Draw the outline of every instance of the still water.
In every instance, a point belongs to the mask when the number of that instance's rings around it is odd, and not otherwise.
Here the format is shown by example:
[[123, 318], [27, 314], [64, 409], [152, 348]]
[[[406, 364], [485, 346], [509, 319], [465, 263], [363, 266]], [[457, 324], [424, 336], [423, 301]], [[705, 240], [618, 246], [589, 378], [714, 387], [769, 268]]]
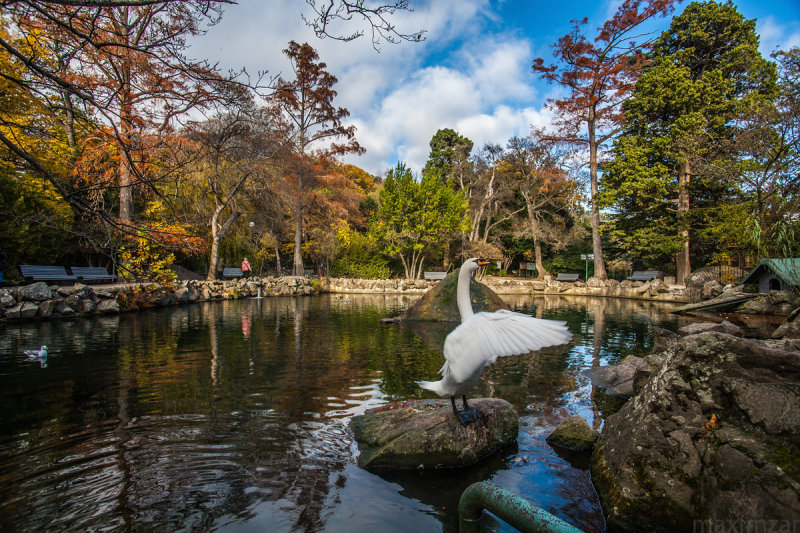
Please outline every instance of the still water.
[[[513, 308], [539, 317], [566, 320], [575, 336], [569, 345], [504, 359], [486, 370], [473, 396], [501, 397], [514, 404], [521, 418], [517, 443], [467, 470], [371, 473], [356, 466], [357, 448], [347, 427], [350, 418], [382, 403], [430, 395], [417, 389], [414, 380], [435, 378], [442, 361], [441, 345], [452, 324], [381, 325], [380, 318], [396, 315], [413, 303], [415, 297], [358, 295], [348, 297], [282, 297], [205, 303], [110, 317], [0, 325], [0, 531], [284, 531], [457, 532], [457, 503], [462, 490], [475, 481], [491, 480], [586, 531], [605, 531], [604, 519], [583, 458], [561, 456], [543, 440], [562, 418], [579, 413], [598, 429], [610, 402], [580, 372], [594, 365], [615, 363], [626, 355], [649, 352], [654, 325], [671, 329], [681, 325], [658, 304], [626, 300], [571, 297], [504, 297]], [[47, 362], [28, 360], [22, 350], [48, 345]], [[483, 519], [489, 531], [509, 529], [489, 515]]]

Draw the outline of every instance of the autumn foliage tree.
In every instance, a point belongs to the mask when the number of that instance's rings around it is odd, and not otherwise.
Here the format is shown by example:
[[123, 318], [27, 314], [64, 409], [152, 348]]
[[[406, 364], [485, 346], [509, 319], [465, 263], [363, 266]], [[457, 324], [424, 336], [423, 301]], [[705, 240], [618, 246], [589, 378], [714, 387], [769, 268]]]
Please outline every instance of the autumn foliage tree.
[[624, 0], [614, 15], [599, 28], [593, 39], [584, 32], [588, 19], [574, 20], [572, 31], [560, 38], [554, 46], [555, 64], [548, 65], [543, 58], [536, 58], [531, 68], [544, 79], [564, 87], [568, 92], [567, 96], [550, 100], [548, 105], [558, 116], [554, 138], [578, 147], [587, 154], [591, 192], [591, 210], [592, 244], [595, 261], [595, 276], [601, 279], [607, 278], [603, 255], [598, 200], [598, 175], [601, 152], [619, 131], [622, 117], [621, 106], [630, 93], [640, 72], [644, 57], [636, 30], [647, 20], [672, 13], [674, 0]]
[[290, 61], [294, 79], [288, 80], [281, 78], [277, 80], [273, 100], [282, 110], [287, 121], [291, 127], [290, 137], [294, 155], [285, 178], [294, 195], [294, 238], [293, 275], [304, 275], [302, 255], [303, 225], [307, 195], [314, 187], [320, 174], [315, 169], [315, 158], [327, 158], [346, 153], [363, 153], [364, 149], [355, 141], [355, 126], [344, 126], [342, 122], [350, 114], [346, 109], [334, 107], [333, 100], [337, 94], [333, 87], [338, 79], [324, 69], [328, 66], [321, 61], [317, 52], [307, 43], [301, 44], [291, 41], [284, 52]]
[[514, 138], [510, 140], [500, 167], [501, 171], [515, 188], [524, 201], [524, 209], [527, 215], [526, 231], [521, 232], [521, 236], [532, 238], [534, 245], [534, 255], [538, 278], [549, 274], [543, 263], [542, 247], [543, 243], [558, 244], [566, 239], [562, 237], [568, 232], [568, 225], [571, 221], [568, 211], [575, 205], [578, 195], [578, 185], [558, 165], [557, 158], [552, 148], [533, 137], [523, 138]]
[[[158, 242], [166, 234], [154, 228], [169, 224], [168, 220], [152, 226], [152, 202], [170, 203], [162, 188], [164, 180], [171, 178], [184, 162], [168, 154], [176, 148], [174, 125], [187, 112], [226, 97], [221, 76], [208, 63], [186, 59], [186, 38], [201, 33], [203, 24], [216, 22], [221, 14], [218, 1], [67, 2], [4, 1], [4, 17], [20, 40], [15, 41], [0, 35], [0, 47], [21, 66], [23, 75], [6, 78], [12, 83], [31, 89], [57, 126], [59, 139], [66, 147], [57, 166], [15, 137], [2, 136], [0, 142], [16, 155], [18, 167], [48, 182], [72, 208], [76, 220], [86, 224], [80, 231], [83, 242], [89, 242], [95, 252], [104, 250], [110, 256], [131, 238], [139, 239], [143, 230]], [[19, 44], [26, 42], [41, 43], [37, 51]], [[160, 209], [160, 216], [172, 217], [173, 209]]]

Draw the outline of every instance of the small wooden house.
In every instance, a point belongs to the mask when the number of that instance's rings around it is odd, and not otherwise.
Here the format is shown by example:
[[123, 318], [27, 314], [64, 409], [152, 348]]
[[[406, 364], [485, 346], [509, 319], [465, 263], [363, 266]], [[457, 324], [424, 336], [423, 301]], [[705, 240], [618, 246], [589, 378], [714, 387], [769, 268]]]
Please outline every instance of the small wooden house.
[[758, 284], [759, 288], [759, 293], [768, 293], [773, 290], [779, 290], [784, 291], [796, 288], [800, 288], [800, 258], [769, 258], [762, 259], [759, 263], [743, 280], [743, 284]]

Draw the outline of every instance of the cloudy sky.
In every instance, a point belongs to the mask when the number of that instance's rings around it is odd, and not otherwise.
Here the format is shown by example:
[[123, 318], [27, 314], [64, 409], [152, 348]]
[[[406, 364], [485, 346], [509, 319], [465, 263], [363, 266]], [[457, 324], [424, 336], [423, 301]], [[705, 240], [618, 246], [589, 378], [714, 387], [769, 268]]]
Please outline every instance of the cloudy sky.
[[[251, 73], [263, 71], [291, 76], [287, 59], [282, 53], [290, 40], [310, 43], [328, 66], [327, 70], [338, 78], [336, 105], [349, 109], [351, 122], [357, 127], [357, 139], [367, 150], [366, 154], [346, 160], [379, 176], [402, 160], [417, 174], [428, 158], [430, 138], [441, 128], [451, 128], [472, 140], [476, 149], [489, 142], [504, 145], [512, 135], [527, 135], [531, 125], [544, 126], [550, 120], [544, 104], [559, 88], [542, 83], [529, 69], [535, 57], [552, 58], [552, 44], [570, 30], [570, 20], [588, 17], [594, 29], [613, 14], [620, 0], [410, 0], [414, 13], [399, 12], [393, 19], [400, 31], [426, 30], [427, 39], [421, 43], [383, 44], [377, 53], [367, 36], [348, 43], [318, 39], [302, 20], [301, 13], [311, 14], [304, 0], [239, 0], [237, 5], [227, 6], [223, 19], [205, 35], [193, 41], [190, 52], [193, 57], [218, 62], [222, 70], [245, 68]], [[735, 0], [736, 7], [746, 18], [756, 18], [763, 54], [800, 45], [800, 3], [796, 0]], [[653, 28], [659, 31], [668, 26], [668, 20], [660, 20]], [[341, 33], [363, 28], [355, 21]], [[683, 11], [686, 0], [676, 10]]]

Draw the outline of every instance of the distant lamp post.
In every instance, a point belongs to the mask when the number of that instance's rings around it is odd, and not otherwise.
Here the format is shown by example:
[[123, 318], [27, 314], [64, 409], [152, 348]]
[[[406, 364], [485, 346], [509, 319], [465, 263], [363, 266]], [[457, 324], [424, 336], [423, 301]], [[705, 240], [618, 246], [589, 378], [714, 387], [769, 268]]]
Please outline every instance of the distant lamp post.
[[249, 224], [250, 229], [252, 230], [252, 229], [255, 225], [254, 221], [250, 221]]

